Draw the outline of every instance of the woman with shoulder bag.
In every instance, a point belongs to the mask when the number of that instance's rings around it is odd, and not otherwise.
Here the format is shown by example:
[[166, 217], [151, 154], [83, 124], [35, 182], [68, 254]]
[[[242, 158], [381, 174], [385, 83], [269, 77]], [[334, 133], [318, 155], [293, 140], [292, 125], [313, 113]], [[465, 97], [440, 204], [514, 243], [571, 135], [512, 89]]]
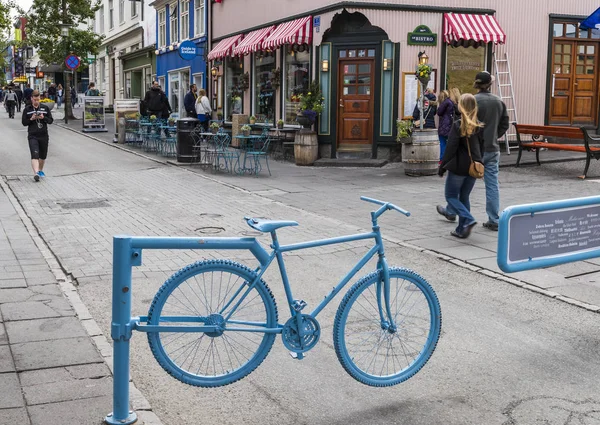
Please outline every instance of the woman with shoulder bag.
[[446, 149], [438, 171], [440, 177], [448, 170], [448, 174], [445, 184], [445, 197], [448, 204], [459, 216], [459, 222], [457, 227], [450, 235], [460, 238], [467, 238], [477, 223], [470, 212], [470, 202], [469, 197], [477, 178], [481, 178], [483, 174], [482, 148], [483, 140], [481, 129], [483, 125], [477, 118], [478, 107], [475, 98], [472, 94], [464, 94], [460, 97], [458, 108], [461, 114], [461, 119], [453, 124], [449, 134]]

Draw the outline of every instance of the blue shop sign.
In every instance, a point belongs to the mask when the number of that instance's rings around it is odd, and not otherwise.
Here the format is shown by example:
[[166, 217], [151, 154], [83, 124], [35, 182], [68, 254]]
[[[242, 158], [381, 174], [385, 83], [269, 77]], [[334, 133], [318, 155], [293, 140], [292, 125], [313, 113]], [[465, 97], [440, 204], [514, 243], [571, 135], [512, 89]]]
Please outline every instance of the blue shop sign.
[[194, 59], [197, 55], [197, 46], [194, 42], [190, 40], [186, 40], [181, 43], [179, 47], [179, 54], [182, 59], [189, 61]]

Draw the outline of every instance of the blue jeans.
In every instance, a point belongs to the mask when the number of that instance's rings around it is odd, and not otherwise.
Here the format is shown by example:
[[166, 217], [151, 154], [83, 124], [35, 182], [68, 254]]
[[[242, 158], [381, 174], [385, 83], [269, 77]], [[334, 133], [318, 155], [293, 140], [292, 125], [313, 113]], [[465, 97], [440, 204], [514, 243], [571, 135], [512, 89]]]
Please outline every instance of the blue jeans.
[[459, 222], [456, 230], [458, 233], [462, 233], [465, 227], [475, 221], [474, 217], [470, 214], [470, 202], [469, 197], [477, 179], [469, 176], [460, 176], [449, 171], [445, 183], [445, 197], [448, 204], [451, 208], [453, 212], [457, 213], [459, 217]]
[[499, 168], [500, 152], [483, 152], [483, 162], [485, 167], [484, 176], [484, 180], [486, 191], [486, 212], [488, 216], [489, 222], [495, 223], [499, 223], [499, 210], [500, 206], [499, 189], [498, 176]]
[[440, 161], [442, 160], [445, 150], [447, 142], [448, 137], [446, 136], [438, 135], [440, 143]]

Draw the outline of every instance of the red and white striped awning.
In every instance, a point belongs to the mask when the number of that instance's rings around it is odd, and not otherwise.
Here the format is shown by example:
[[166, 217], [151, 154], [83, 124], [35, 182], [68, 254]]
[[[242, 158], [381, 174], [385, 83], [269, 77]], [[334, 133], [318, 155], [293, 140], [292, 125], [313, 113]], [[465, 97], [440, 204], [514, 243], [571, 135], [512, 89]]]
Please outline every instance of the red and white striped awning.
[[210, 51], [207, 58], [209, 61], [222, 58], [226, 56], [231, 56], [235, 47], [239, 44], [243, 37], [243, 34], [239, 34], [222, 40]]
[[262, 49], [262, 45], [265, 40], [272, 32], [275, 28], [274, 24], [273, 26], [268, 27], [253, 31], [246, 35], [244, 38], [239, 44], [233, 51], [233, 55], [245, 55]]
[[507, 37], [493, 15], [462, 14], [446, 13], [444, 16], [444, 42], [454, 45], [467, 45], [480, 42], [487, 43], [492, 42], [496, 44], [504, 44]]
[[312, 17], [310, 16], [286, 22], [278, 26], [263, 43], [263, 49], [268, 49], [273, 50], [284, 44], [310, 44], [312, 40]]

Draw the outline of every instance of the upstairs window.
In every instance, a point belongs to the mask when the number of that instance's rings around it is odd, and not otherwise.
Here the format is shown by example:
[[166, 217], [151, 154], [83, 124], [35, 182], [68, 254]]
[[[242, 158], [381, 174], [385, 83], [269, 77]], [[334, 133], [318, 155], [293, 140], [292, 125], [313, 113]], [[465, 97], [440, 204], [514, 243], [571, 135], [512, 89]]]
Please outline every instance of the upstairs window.
[[170, 38], [169, 43], [174, 43], [179, 40], [178, 33], [178, 10], [177, 3], [170, 4]]
[[189, 21], [189, 0], [181, 0], [180, 5], [180, 14], [181, 38], [182, 40], [190, 38]]
[[195, 4], [194, 15], [194, 35], [199, 36], [204, 35], [205, 31], [205, 16], [204, 18], [205, 5], [204, 0], [196, 0]]
[[166, 11], [164, 8], [158, 11], [158, 41], [159, 47], [162, 47], [166, 45]]

